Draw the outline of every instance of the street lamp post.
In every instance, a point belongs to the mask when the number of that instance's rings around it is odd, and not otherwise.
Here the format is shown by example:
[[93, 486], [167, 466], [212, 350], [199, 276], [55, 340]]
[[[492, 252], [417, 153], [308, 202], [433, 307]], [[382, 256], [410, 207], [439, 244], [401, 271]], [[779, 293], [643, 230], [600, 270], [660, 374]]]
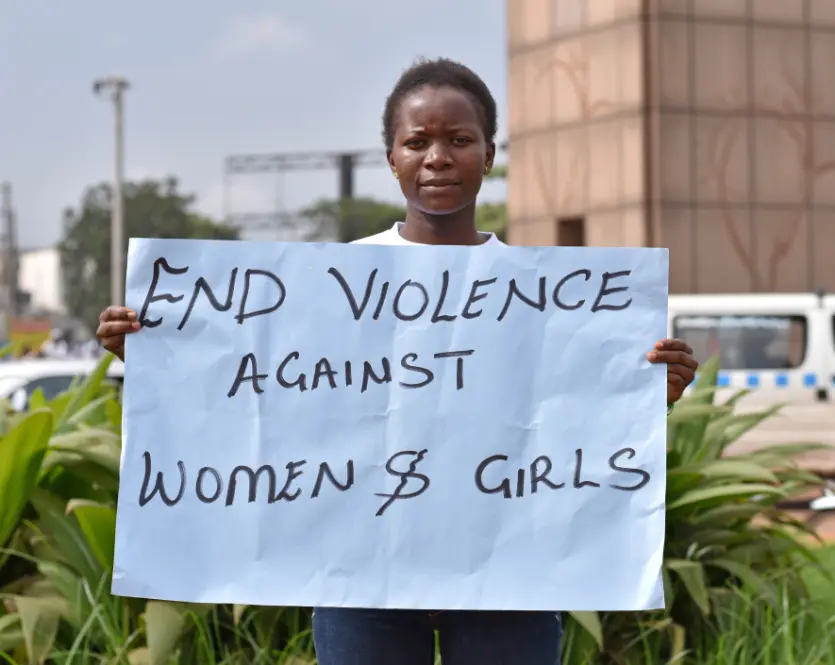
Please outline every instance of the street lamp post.
[[124, 258], [125, 254], [123, 202], [122, 190], [124, 174], [124, 111], [123, 102], [124, 92], [130, 88], [127, 79], [113, 76], [95, 81], [93, 87], [94, 95], [107, 96], [114, 106], [115, 118], [115, 156], [114, 177], [111, 212], [111, 305], [122, 305], [124, 300]]

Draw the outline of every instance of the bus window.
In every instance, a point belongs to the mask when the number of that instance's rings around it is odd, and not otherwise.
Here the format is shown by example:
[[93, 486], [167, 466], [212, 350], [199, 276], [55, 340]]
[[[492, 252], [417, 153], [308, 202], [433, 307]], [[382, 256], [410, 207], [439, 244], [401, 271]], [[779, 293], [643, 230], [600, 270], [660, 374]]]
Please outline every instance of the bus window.
[[775, 370], [796, 368], [802, 364], [806, 355], [807, 341], [807, 319], [801, 316], [697, 315], [693, 316], [676, 316], [673, 322], [674, 336], [687, 342], [693, 349], [696, 358], [701, 364], [718, 353], [722, 370]]

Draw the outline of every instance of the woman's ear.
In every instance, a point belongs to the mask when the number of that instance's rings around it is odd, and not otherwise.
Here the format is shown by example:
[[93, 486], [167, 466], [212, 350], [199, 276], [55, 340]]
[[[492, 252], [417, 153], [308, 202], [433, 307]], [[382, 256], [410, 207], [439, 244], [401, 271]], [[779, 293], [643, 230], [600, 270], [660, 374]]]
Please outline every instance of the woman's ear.
[[387, 149], [387, 161], [389, 165], [391, 171], [395, 178], [399, 178], [396, 167], [393, 160], [392, 155], [392, 151]]
[[496, 147], [494, 142], [489, 142], [487, 148], [486, 152], [485, 165], [485, 171], [489, 171], [493, 168], [495, 157]]

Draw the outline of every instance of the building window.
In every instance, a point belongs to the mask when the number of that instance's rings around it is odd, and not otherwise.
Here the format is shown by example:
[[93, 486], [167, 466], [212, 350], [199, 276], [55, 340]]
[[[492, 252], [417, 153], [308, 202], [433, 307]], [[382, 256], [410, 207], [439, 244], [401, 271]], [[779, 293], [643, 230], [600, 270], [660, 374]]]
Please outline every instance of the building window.
[[586, 242], [585, 233], [585, 219], [581, 217], [563, 218], [557, 220], [557, 244], [560, 246], [585, 246]]

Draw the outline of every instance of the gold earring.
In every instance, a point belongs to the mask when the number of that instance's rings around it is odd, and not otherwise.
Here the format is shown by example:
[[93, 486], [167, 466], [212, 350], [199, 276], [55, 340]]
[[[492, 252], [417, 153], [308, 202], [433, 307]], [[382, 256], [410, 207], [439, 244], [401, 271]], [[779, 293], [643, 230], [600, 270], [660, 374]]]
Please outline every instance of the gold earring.
[[484, 175], [489, 175], [491, 169], [490, 165], [486, 165], [484, 171]]
[[399, 179], [399, 175], [396, 170], [392, 172], [394, 173], [393, 174], [396, 179]]

